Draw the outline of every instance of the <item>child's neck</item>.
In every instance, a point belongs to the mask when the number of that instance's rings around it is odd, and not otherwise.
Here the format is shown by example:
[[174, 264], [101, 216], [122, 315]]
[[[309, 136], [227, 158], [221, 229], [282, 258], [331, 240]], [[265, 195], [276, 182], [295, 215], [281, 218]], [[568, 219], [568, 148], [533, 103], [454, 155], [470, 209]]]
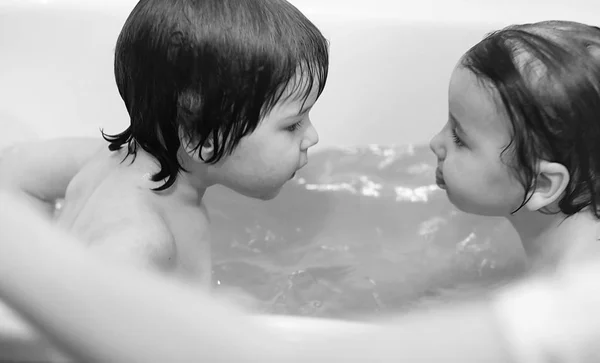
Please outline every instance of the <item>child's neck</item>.
[[[195, 163], [181, 148], [178, 153], [178, 158], [181, 166], [186, 170], [179, 173], [175, 182], [168, 190], [162, 192], [165, 194], [175, 194], [193, 203], [201, 204], [204, 195], [207, 188], [213, 184], [209, 180], [207, 169], [204, 164]], [[144, 176], [149, 180], [151, 175], [157, 173], [160, 169], [160, 164], [156, 158], [140, 148], [138, 148], [137, 155], [129, 165], [135, 165], [140, 170], [144, 172]], [[164, 184], [165, 179], [156, 183], [153, 187]]]
[[559, 264], [584, 257], [590, 251], [599, 247], [597, 242], [600, 223], [589, 211], [585, 210], [567, 218], [562, 213], [554, 214], [545, 214], [538, 212], [522, 211], [508, 218], [519, 235], [530, 264], [541, 267], [552, 268]]
[[191, 158], [181, 147], [178, 153], [178, 158], [181, 165], [186, 171], [179, 174], [179, 176], [187, 185], [195, 190], [197, 194], [198, 201], [201, 201], [207, 188], [208, 188], [214, 184], [210, 179], [210, 177], [207, 164], [199, 163]]

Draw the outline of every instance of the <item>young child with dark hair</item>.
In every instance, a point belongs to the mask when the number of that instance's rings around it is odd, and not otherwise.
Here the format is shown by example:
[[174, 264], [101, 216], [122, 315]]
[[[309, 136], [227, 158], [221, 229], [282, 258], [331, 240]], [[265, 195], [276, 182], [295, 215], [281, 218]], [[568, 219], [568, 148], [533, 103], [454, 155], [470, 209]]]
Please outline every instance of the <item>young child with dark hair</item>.
[[64, 197], [65, 203], [57, 219], [58, 225], [86, 242], [90, 249], [137, 266], [159, 270], [195, 284], [210, 285], [209, 217], [202, 201], [206, 189], [214, 185], [222, 185], [246, 196], [266, 200], [274, 198], [286, 182], [308, 162], [307, 150], [318, 142], [318, 136], [308, 114], [325, 87], [328, 71], [328, 43], [319, 30], [299, 10], [284, 0], [140, 0], [128, 17], [116, 44], [114, 67], [117, 86], [129, 114], [130, 124], [123, 132], [113, 135], [102, 133], [104, 140], [60, 139], [18, 145], [3, 154], [0, 163], [0, 185], [25, 191], [37, 205], [52, 211], [55, 200]]
[[507, 217], [519, 234], [526, 252], [532, 262], [552, 266], [556, 263], [585, 255], [597, 247], [600, 212], [600, 63], [600, 29], [579, 23], [563, 21], [547, 21], [537, 23], [511, 26], [492, 33], [469, 50], [462, 58], [452, 74], [449, 90], [449, 118], [445, 126], [432, 140], [430, 145], [438, 160], [437, 183], [447, 194], [450, 201], [461, 211], [482, 215]]

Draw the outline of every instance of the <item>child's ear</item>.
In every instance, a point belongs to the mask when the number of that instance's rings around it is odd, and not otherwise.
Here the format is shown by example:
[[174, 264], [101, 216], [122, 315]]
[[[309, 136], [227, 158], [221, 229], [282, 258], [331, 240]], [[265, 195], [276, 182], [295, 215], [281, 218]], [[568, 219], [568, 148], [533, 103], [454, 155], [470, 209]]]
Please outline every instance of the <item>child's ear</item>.
[[206, 160], [211, 157], [214, 153], [214, 145], [213, 140], [211, 135], [204, 143], [199, 149], [199, 155], [203, 156], [202, 157], [201, 160]]
[[566, 167], [561, 164], [547, 161], [541, 161], [538, 165], [537, 181], [530, 193], [530, 197], [525, 207], [531, 211], [537, 211], [554, 203], [562, 196], [570, 180], [570, 176]]
[[191, 138], [187, 135], [180, 129], [179, 135], [181, 144], [187, 155], [189, 155], [192, 159], [197, 160], [205, 160], [209, 158], [213, 155], [214, 151], [214, 144], [211, 136], [207, 139], [201, 147], [197, 147], [198, 141]]

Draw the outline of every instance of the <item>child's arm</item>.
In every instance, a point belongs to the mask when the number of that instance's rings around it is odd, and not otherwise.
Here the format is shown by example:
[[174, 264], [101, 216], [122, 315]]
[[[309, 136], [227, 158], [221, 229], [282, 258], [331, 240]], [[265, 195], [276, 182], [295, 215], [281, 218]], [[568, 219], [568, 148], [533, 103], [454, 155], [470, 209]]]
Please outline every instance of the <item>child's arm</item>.
[[451, 362], [478, 363], [510, 362], [490, 307], [487, 303], [407, 316], [360, 331], [344, 332], [334, 339], [319, 337], [319, 325], [315, 322], [314, 334], [307, 333], [300, 341], [286, 340], [286, 335], [267, 326], [264, 320], [243, 314], [233, 306], [159, 276], [119, 266], [108, 266], [70, 237], [62, 233], [13, 196], [0, 192], [0, 297], [77, 359], [87, 361], [124, 363], [147, 362], [301, 362], [320, 361], [361, 362]]
[[99, 151], [103, 143], [103, 139], [83, 138], [58, 138], [60, 139], [40, 140], [20, 143], [0, 151], [0, 187], [21, 191], [25, 193], [30, 201], [39, 209], [52, 213], [54, 208], [54, 204], [56, 200], [64, 197], [68, 184], [90, 157]]

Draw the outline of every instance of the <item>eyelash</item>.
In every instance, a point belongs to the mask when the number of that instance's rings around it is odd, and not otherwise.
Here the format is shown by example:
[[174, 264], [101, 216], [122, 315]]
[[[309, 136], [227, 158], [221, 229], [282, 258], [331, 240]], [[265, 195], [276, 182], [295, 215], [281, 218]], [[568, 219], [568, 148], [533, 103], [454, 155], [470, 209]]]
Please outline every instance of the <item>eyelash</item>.
[[290, 132], [294, 132], [301, 128], [303, 121], [304, 120], [301, 120], [287, 127], [286, 130]]
[[452, 132], [452, 136], [454, 144], [460, 147], [464, 146], [464, 144], [457, 134], [456, 131], [457, 130], [453, 128], [451, 132]]

